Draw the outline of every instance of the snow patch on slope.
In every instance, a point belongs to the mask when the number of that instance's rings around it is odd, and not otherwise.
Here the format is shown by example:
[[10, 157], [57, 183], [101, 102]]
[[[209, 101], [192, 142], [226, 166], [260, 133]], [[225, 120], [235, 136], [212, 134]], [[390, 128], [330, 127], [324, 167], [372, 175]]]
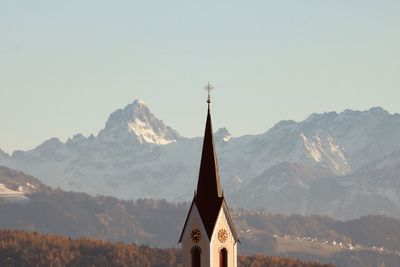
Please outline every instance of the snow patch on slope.
[[321, 145], [322, 144], [318, 143], [317, 144], [309, 140], [308, 139], [304, 134], [305, 133], [301, 133], [300, 135], [303, 139], [305, 147], [306, 148], [308, 152], [308, 156], [317, 162], [320, 162], [322, 158], [320, 151], [320, 147]]
[[25, 194], [27, 194], [22, 186], [19, 186], [18, 190], [14, 190], [7, 188], [4, 184], [0, 183], [0, 199], [4, 199], [10, 201], [25, 201], [29, 199]]
[[177, 141], [174, 139], [168, 139], [162, 134], [156, 134], [153, 129], [148, 126], [147, 124], [140, 120], [136, 118], [133, 122], [128, 122], [129, 129], [131, 132], [138, 136], [142, 143], [144, 142], [147, 143], [152, 143], [162, 145], [168, 144]]
[[302, 132], [300, 135], [304, 143], [307, 153], [306, 152], [307, 157], [308, 157], [316, 162], [321, 163], [322, 166], [332, 166], [336, 174], [343, 175], [348, 173], [352, 170], [346, 158], [344, 148], [338, 145], [333, 138], [329, 135], [319, 130], [315, 133], [317, 134], [308, 137]]

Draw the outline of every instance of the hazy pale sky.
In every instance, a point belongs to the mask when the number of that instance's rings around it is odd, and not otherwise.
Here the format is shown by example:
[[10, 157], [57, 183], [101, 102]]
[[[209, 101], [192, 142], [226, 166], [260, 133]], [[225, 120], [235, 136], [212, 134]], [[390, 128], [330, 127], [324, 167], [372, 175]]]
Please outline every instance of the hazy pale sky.
[[102, 128], [110, 113], [127, 105], [137, 98], [146, 102], [155, 115], [185, 136], [202, 136], [206, 112], [206, 93], [202, 88], [209, 79], [216, 87], [213, 96], [213, 118], [214, 128], [225, 126], [235, 135], [262, 133], [278, 121], [284, 119], [302, 120], [312, 112], [341, 111], [347, 108], [364, 110], [374, 106], [381, 106], [392, 113], [400, 111], [400, 1], [343, 0], [241, 1], [206, 0], [200, 1], [110, 1], [0, 0], [0, 148], [8, 152], [18, 149], [32, 149], [46, 139], [56, 136], [63, 141], [77, 133], [96, 134]]

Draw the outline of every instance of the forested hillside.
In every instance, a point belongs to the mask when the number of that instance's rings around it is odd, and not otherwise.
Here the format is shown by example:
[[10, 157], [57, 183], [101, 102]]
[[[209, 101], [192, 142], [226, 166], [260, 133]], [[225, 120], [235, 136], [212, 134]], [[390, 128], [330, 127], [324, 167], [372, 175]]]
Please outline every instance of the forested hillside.
[[[175, 267], [180, 265], [179, 251], [175, 249], [158, 249], [132, 244], [114, 243], [103, 241], [84, 238], [75, 239], [54, 235], [4, 230], [0, 232], [0, 266], [7, 267], [28, 267], [50, 266], [55, 267], [72, 266], [86, 267], [84, 266], [120, 267]], [[315, 263], [305, 263], [297, 260], [275, 257], [259, 256], [239, 257], [239, 266], [244, 267], [256, 267], [260, 266], [283, 267], [330, 267], [333, 265], [326, 265]]]

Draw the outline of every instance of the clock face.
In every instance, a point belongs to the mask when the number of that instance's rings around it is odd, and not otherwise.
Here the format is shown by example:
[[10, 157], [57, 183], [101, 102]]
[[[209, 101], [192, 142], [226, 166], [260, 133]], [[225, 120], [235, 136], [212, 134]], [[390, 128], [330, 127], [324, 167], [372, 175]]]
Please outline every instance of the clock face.
[[222, 229], [218, 231], [218, 240], [222, 243], [226, 242], [228, 238], [228, 234], [226, 230], [224, 229]]
[[194, 243], [198, 243], [201, 239], [201, 233], [199, 229], [194, 229], [193, 231], [192, 229], [191, 236], [190, 234], [191, 239], [193, 242]]

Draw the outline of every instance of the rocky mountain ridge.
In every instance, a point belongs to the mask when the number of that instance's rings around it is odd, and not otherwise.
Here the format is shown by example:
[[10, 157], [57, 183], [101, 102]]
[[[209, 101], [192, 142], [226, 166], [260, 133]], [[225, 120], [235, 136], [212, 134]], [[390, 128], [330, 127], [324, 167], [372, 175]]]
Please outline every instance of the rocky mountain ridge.
[[[368, 214], [383, 214], [400, 217], [400, 186], [398, 181], [400, 157], [400, 114], [390, 114], [379, 106], [365, 111], [346, 110], [339, 113], [333, 112], [311, 115], [302, 122], [281, 121], [263, 134], [233, 137], [226, 128], [219, 129], [215, 134], [220, 173], [227, 198], [237, 206], [249, 208], [264, 208], [285, 213], [324, 214], [343, 219], [347, 219]], [[177, 201], [189, 200], [196, 185], [201, 151], [202, 138], [185, 138], [158, 119], [142, 101], [136, 100], [131, 104], [112, 113], [99, 135], [86, 137], [78, 134], [64, 143], [55, 138], [48, 140], [31, 151], [16, 151], [10, 156], [4, 153], [0, 157], [0, 164], [40, 177], [45, 184], [70, 190], [114, 196], [127, 199], [150, 198]]]

